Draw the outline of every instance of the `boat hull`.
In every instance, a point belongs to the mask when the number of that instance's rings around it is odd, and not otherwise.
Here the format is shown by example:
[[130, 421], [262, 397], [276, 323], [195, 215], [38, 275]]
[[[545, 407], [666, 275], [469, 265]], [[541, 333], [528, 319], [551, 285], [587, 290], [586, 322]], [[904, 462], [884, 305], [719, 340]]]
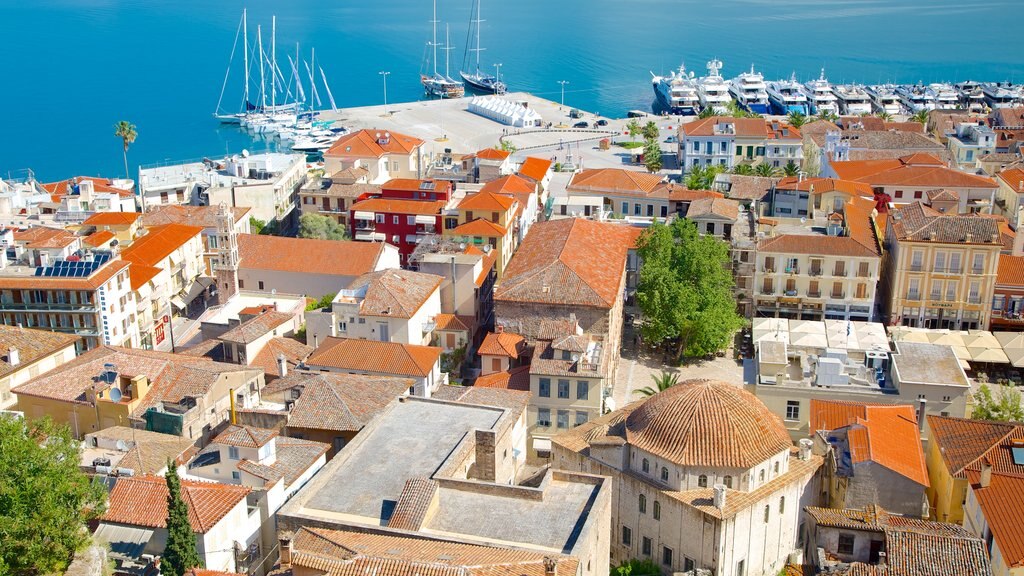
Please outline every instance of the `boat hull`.
[[492, 77], [485, 77], [482, 79], [478, 76], [460, 71], [460, 76], [466, 86], [473, 90], [487, 94], [506, 94], [507, 88], [505, 84], [499, 80], [496, 80]]
[[659, 83], [653, 83], [653, 90], [656, 97], [656, 105], [654, 108], [655, 113], [665, 112], [672, 115], [697, 115], [700, 111], [700, 106], [698, 103], [688, 104], [674, 103], [670, 102], [663, 90], [659, 89]]

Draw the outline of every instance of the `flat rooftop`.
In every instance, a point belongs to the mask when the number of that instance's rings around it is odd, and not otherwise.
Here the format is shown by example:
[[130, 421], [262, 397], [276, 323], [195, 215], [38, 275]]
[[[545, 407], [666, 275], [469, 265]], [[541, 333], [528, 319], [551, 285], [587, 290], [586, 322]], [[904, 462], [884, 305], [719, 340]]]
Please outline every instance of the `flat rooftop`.
[[[272, 175], [280, 174], [290, 167], [301, 155], [276, 152], [268, 152], [244, 156], [236, 154], [228, 157], [214, 156], [202, 160], [186, 161], [176, 164], [145, 167], [140, 170], [140, 180], [143, 188], [155, 190], [165, 187], [181, 185], [197, 181], [206, 182], [214, 186], [228, 186], [235, 183], [260, 182], [266, 180], [249, 178], [247, 175], [239, 176], [229, 173], [228, 168], [229, 162], [244, 164], [253, 168], [261, 169]], [[217, 169], [213, 166], [220, 166], [224, 169]]]
[[963, 369], [952, 347], [948, 345], [902, 341], [898, 341], [894, 343], [898, 352], [892, 355], [893, 369], [898, 375], [900, 383], [935, 384], [968, 387], [969, 382]]
[[245, 308], [276, 304], [279, 312], [289, 312], [294, 311], [296, 306], [305, 306], [305, 298], [300, 295], [296, 295], [277, 293], [276, 294], [245, 291], [240, 291], [226, 303], [219, 307], [210, 308], [201, 320], [207, 323], [228, 325], [230, 320], [239, 320], [239, 312]]

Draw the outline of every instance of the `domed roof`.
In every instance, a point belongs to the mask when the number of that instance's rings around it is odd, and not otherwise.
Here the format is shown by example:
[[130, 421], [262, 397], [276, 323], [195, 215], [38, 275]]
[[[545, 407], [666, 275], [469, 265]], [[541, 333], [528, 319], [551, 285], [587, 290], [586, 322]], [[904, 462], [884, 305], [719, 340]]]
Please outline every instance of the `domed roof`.
[[754, 395], [737, 386], [714, 380], [687, 380], [651, 397], [630, 413], [626, 420], [626, 438], [633, 446], [681, 466], [700, 466], [750, 468], [791, 447], [791, 438], [779, 419]]

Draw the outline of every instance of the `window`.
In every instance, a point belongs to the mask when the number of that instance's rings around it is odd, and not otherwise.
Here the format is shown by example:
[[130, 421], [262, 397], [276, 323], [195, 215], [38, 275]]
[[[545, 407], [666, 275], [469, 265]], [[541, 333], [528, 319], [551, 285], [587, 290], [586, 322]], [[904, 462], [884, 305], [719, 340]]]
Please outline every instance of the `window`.
[[240, 480], [240, 473], [237, 471], [232, 471], [231, 476], [232, 474], [232, 479], [238, 481]]
[[783, 496], [784, 497], [780, 497], [779, 506], [779, 514], [783, 514], [785, 510], [785, 497]]
[[945, 260], [946, 254], [943, 252], [936, 252], [934, 260], [934, 266], [933, 270], [937, 272], [941, 272], [945, 270]]
[[706, 488], [708, 484], [708, 480], [707, 476], [702, 474], [698, 476], [698, 486], [702, 488]]
[[669, 472], [667, 468], [668, 467], [662, 467], [661, 470], [661, 480], [664, 482], [668, 482], [669, 478]]
[[375, 218], [376, 223], [381, 224], [383, 224], [385, 220], [385, 215], [383, 214], [377, 214], [376, 213]]
[[569, 429], [569, 410], [558, 410], [557, 417], [557, 427], [561, 429]]
[[229, 459], [234, 460], [238, 460], [240, 459], [238, 447], [234, 446], [229, 446]]
[[642, 470], [644, 473], [648, 473], [650, 468], [649, 464], [649, 460], [645, 457], [642, 461]]
[[656, 520], [660, 520], [661, 514], [661, 509], [660, 502], [656, 501], [653, 504], [653, 518]]
[[764, 512], [763, 517], [764, 523], [768, 523], [770, 518], [770, 505], [765, 505], [764, 508]]
[[762, 468], [759, 472], [759, 482], [761, 482], [763, 483], [765, 479], [765, 470], [763, 469]]
[[960, 260], [961, 254], [955, 252], [950, 254], [949, 263], [950, 272], [955, 273], [960, 273]]
[[652, 543], [651, 539], [647, 537], [642, 537], [642, 554], [646, 556], [650, 556], [652, 552]]
[[660, 207], [660, 214], [662, 218], [663, 218], [667, 217], [668, 207], [664, 205]]
[[395, 225], [399, 224], [399, 217], [400, 216], [394, 215], [392, 219], [392, 223]]
[[550, 427], [551, 424], [550, 419], [550, 408], [538, 408], [537, 425], [541, 427]]
[[576, 411], [576, 416], [575, 425], [578, 426], [583, 424], [588, 421], [588, 413], [585, 411]]
[[624, 215], [628, 214], [629, 209], [629, 205], [628, 202], [622, 202], [621, 205], [621, 209], [622, 207], [621, 213]]
[[780, 466], [779, 462], [775, 462], [773, 468], [773, 475], [778, 475], [780, 467]]
[[854, 544], [855, 538], [853, 534], [844, 533], [840, 533], [838, 541], [838, 546], [837, 551], [841, 554], [852, 554], [854, 550]]
[[569, 399], [569, 380], [564, 380], [560, 379], [557, 384], [558, 384], [557, 390], [558, 398], [565, 399]]
[[589, 383], [586, 381], [577, 381], [577, 390], [576, 394], [577, 400], [587, 400], [589, 395]]
[[635, 202], [634, 207], [634, 215], [636, 216], [640, 216], [641, 214], [641, 204]]
[[662, 556], [662, 564], [667, 566], [671, 566], [673, 558], [673, 552], [671, 548], [665, 547], [663, 545]]
[[264, 282], [262, 281], [258, 281], [258, 289], [260, 290], [264, 290]]
[[903, 198], [903, 191], [901, 190], [896, 190], [894, 194], [894, 198]]
[[982, 273], [984, 266], [984, 262], [985, 258], [984, 254], [975, 254], [973, 258], [972, 272], [976, 274]]
[[799, 420], [800, 405], [800, 401], [787, 401], [786, 406], [786, 420], [794, 421]]
[[546, 378], [539, 378], [539, 386], [538, 395], [541, 397], [550, 397], [550, 379]]
[[723, 478], [723, 482], [726, 487], [730, 489], [732, 488], [732, 477], [728, 475]]
[[914, 194], [914, 199], [921, 199], [922, 197], [922, 191], [916, 191], [912, 194]]
[[408, 215], [407, 218], [407, 225], [412, 226], [416, 225], [416, 217], [413, 215]]
[[341, 332], [347, 332], [347, 323], [345, 322], [339, 322], [338, 325], [338, 331]]
[[651, 203], [647, 205], [646, 215], [649, 217], [653, 217], [654, 215], [654, 207]]
[[683, 572], [692, 572], [695, 568], [695, 560], [688, 557], [684, 557], [684, 563]]
[[645, 495], [640, 494], [638, 498], [638, 509], [641, 514], [646, 513], [646, 499]]
[[631, 529], [626, 526], [622, 526], [622, 541], [623, 545], [630, 546], [631, 544]]

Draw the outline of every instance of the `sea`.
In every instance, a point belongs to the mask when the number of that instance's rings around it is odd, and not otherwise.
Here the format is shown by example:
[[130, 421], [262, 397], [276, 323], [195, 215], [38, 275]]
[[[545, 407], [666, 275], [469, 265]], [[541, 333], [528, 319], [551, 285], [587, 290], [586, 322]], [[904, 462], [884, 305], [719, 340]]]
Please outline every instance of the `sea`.
[[[382, 71], [387, 71], [389, 102], [422, 99], [420, 79], [430, 38], [431, 0], [0, 0], [0, 178], [25, 178], [31, 170], [38, 180], [51, 181], [77, 175], [116, 177], [124, 173], [121, 143], [114, 135], [114, 123], [126, 119], [137, 126], [138, 137], [127, 153], [131, 172], [148, 164], [267, 149], [268, 143], [251, 140], [237, 128], [220, 125], [212, 116], [224, 85], [223, 109], [240, 110], [243, 79], [240, 50], [224, 83], [243, 8], [247, 9], [251, 41], [259, 24], [268, 53], [272, 15], [276, 15], [278, 61], [288, 75], [287, 53], [294, 55], [296, 42], [305, 60], [314, 46], [339, 108], [383, 103]], [[1024, 81], [1024, 38], [1018, 26], [1021, 0], [481, 0], [484, 68], [497, 64], [510, 89], [558, 100], [565, 80], [565, 104], [615, 117], [652, 106], [651, 73], [665, 73], [683, 64], [700, 76], [710, 58], [722, 59], [727, 79], [754, 66], [768, 78], [815, 79], [823, 67], [832, 82]], [[451, 28], [450, 74], [455, 76], [463, 61], [474, 0], [437, 0], [439, 35]]]

